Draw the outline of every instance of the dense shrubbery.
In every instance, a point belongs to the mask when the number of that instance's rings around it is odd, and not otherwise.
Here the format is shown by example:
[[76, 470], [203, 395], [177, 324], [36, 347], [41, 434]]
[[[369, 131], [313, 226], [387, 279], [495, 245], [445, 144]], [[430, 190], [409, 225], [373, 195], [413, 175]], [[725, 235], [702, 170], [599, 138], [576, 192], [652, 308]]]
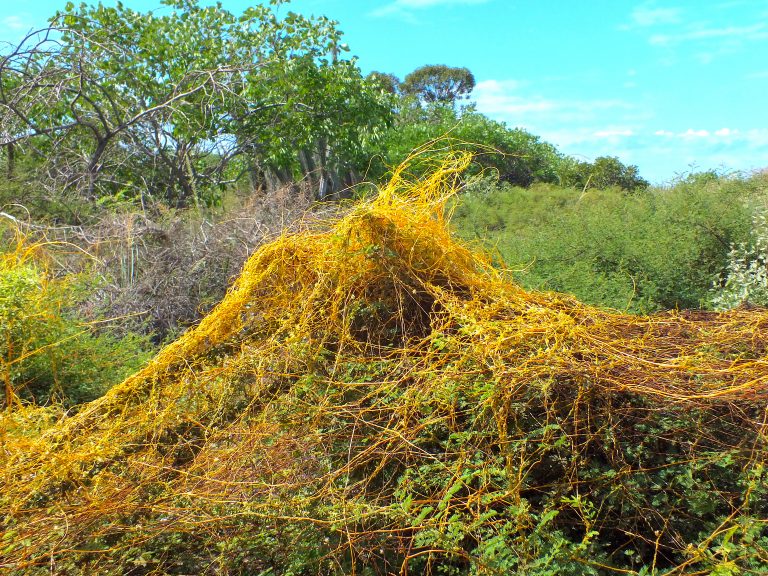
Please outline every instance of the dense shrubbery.
[[[494, 121], [468, 108], [459, 113], [453, 106], [439, 105], [420, 106], [406, 100], [397, 124], [385, 133], [376, 150], [372, 150], [372, 176], [376, 179], [384, 178], [388, 167], [398, 166], [410, 156], [414, 150], [442, 139], [434, 148], [437, 154], [439, 149], [452, 150], [469, 150], [475, 154], [475, 165], [469, 173], [476, 173], [482, 169], [492, 170], [501, 181], [520, 186], [528, 186], [535, 182], [557, 182], [561, 156], [554, 146], [521, 129], [511, 129], [502, 123]], [[416, 164], [411, 167], [418, 172], [420, 166]], [[428, 165], [422, 171], [429, 171]]]
[[[0, 234], [0, 439], [0, 568], [15, 574], [349, 574], [556, 575], [757, 574], [768, 562], [765, 397], [768, 312], [747, 305], [768, 306], [768, 176], [692, 175], [667, 188], [650, 188], [636, 168], [608, 155], [587, 163], [568, 157], [536, 136], [457, 105], [476, 83], [470, 70], [428, 65], [400, 80], [380, 72], [363, 79], [354, 59], [338, 58], [345, 48], [334, 22], [275, 12], [284, 0], [246, 10], [241, 17], [191, 0], [168, 0], [171, 12], [152, 18], [123, 7], [69, 6], [51, 22], [61, 28], [52, 36], [33, 34], [0, 60], [2, 218], [13, 225]], [[395, 173], [392, 187], [352, 208], [325, 202], [285, 236], [275, 234], [308, 211], [312, 200], [345, 197], [364, 175], [375, 183], [358, 190], [363, 197]], [[455, 242], [444, 227], [445, 197], [458, 190], [452, 225], [461, 236], [490, 249], [496, 262]], [[586, 303], [637, 313], [673, 310], [648, 317], [608, 313], [564, 295], [523, 290], [491, 264], [510, 267], [523, 287], [571, 293]], [[137, 372], [159, 342], [170, 343]], [[729, 312], [675, 311], [715, 307]]]
[[727, 266], [725, 272], [716, 279], [713, 289], [712, 302], [715, 307], [722, 310], [729, 309], [742, 305], [756, 305], [768, 307], [768, 218], [765, 210], [759, 210], [754, 217], [754, 238], [752, 243], [741, 242], [733, 245], [728, 254]]
[[762, 361], [768, 336], [768, 310], [720, 313], [669, 313], [648, 317], [606, 313], [563, 295], [526, 292], [450, 236], [443, 222], [443, 203], [459, 161], [419, 187], [391, 187], [375, 200], [357, 206], [332, 228], [282, 236], [253, 253], [232, 291], [199, 325], [162, 350], [148, 366], [75, 415], [50, 424], [43, 436], [20, 434], [17, 420], [0, 413], [6, 474], [0, 476], [0, 562], [10, 574], [297, 574], [323, 575], [448, 574], [457, 576], [659, 574], [757, 574], [768, 561], [765, 400], [768, 395], [768, 366]]
[[640, 176], [637, 166], [626, 166], [616, 157], [605, 156], [597, 158], [591, 163], [564, 156], [559, 164], [558, 168], [559, 184], [568, 187], [575, 187], [585, 190], [592, 188], [602, 189], [612, 187], [616, 187], [629, 192], [648, 188], [649, 182]]
[[[150, 334], [157, 343], [173, 338], [195, 323], [220, 301], [250, 253], [265, 240], [296, 225], [307, 212], [311, 203], [312, 193], [307, 187], [293, 186], [275, 190], [269, 195], [227, 195], [220, 209], [203, 213], [192, 211], [167, 211], [153, 220], [136, 213], [106, 214], [79, 238], [86, 250], [99, 252], [99, 265], [92, 265], [89, 271], [101, 279], [94, 295], [100, 312], [111, 317], [126, 317], [125, 325], [134, 331]], [[325, 203], [314, 208], [314, 218], [338, 209], [338, 205]], [[88, 242], [88, 238], [100, 238], [94, 245]]]
[[482, 180], [470, 185], [458, 205], [453, 222], [458, 233], [492, 248], [506, 265], [518, 270], [515, 277], [529, 288], [570, 292], [586, 302], [632, 312], [649, 312], [662, 309], [708, 307], [710, 303], [713, 279], [725, 273], [732, 246], [751, 242], [755, 234], [752, 224], [753, 207], [768, 196], [765, 178], [720, 178], [710, 174], [690, 176], [668, 188], [656, 188], [633, 194], [618, 189], [594, 190], [573, 189], [544, 185], [524, 189]]
[[[156, 344], [175, 337], [197, 321], [219, 302], [249, 254], [265, 240], [297, 224], [303, 216], [319, 218], [340, 208], [336, 203], [325, 203], [314, 206], [311, 216], [307, 214], [312, 202], [312, 192], [307, 185], [295, 185], [264, 194], [227, 193], [218, 208], [201, 210], [177, 210], [157, 205], [144, 212], [137, 212], [128, 202], [90, 207], [89, 223], [76, 226], [54, 225], [41, 220], [34, 222], [19, 218], [15, 223], [36, 238], [68, 244], [67, 257], [51, 261], [52, 273], [56, 275], [78, 274], [78, 284], [89, 288], [69, 297], [68, 307], [84, 318], [120, 318], [110, 325], [115, 332], [124, 335], [135, 333], [150, 337]], [[12, 206], [7, 209], [21, 217], [26, 212]]]
[[[639, 176], [637, 166], [627, 166], [614, 157], [599, 157], [593, 162], [580, 161], [562, 154], [552, 145], [521, 128], [511, 128], [475, 111], [471, 106], [458, 110], [454, 106], [442, 104], [420, 105], [406, 97], [402, 101], [403, 107], [394, 126], [388, 129], [370, 151], [372, 156], [369, 176], [376, 181], [386, 178], [388, 168], [401, 165], [416, 149], [429, 148], [437, 155], [463, 150], [473, 152], [476, 161], [467, 173], [474, 175], [484, 173], [504, 183], [527, 188], [535, 183], [552, 183], [584, 190], [614, 187], [627, 191], [644, 190], [650, 184]], [[429, 172], [430, 164], [411, 163], [411, 169], [417, 175]]]
[[145, 338], [131, 334], [115, 337], [97, 323], [86, 323], [75, 315], [76, 304], [86, 296], [75, 278], [55, 278], [44, 269], [39, 255], [40, 247], [22, 242], [0, 255], [0, 368], [5, 392], [3, 405], [7, 407], [20, 401], [44, 404], [56, 401], [70, 406], [98, 398], [110, 387], [138, 368], [147, 357], [148, 344]]

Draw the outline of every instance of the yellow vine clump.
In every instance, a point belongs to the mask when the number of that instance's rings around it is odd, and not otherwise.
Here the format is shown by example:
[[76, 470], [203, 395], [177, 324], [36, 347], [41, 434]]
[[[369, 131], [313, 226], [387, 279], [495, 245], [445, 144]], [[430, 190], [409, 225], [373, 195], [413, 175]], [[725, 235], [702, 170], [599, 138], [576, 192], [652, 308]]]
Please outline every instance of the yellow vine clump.
[[444, 162], [431, 176], [409, 183], [401, 168], [374, 199], [363, 201], [334, 222], [282, 236], [254, 252], [225, 298], [199, 325], [162, 350], [150, 363], [99, 399], [33, 433], [22, 433], [23, 417], [0, 420], [4, 442], [0, 454], [0, 566], [11, 573], [114, 574], [404, 574], [408, 573], [509, 574], [693, 573], [725, 566], [748, 569], [767, 561], [765, 487], [768, 311], [738, 310], [726, 313], [672, 312], [641, 318], [596, 309], [559, 294], [526, 292], [490, 265], [489, 258], [452, 238], [446, 224], [446, 206], [471, 158], [460, 154]]
[[14, 378], [21, 364], [44, 352], [51, 344], [40, 341], [39, 335], [32, 327], [36, 325], [45, 326], [58, 312], [62, 304], [57, 290], [63, 282], [54, 282], [54, 286], [49, 286], [49, 278], [46, 273], [45, 242], [31, 242], [15, 225], [15, 221], [11, 221], [11, 235], [6, 229], [2, 220], [3, 213], [0, 217], [0, 240], [7, 245], [0, 255], [0, 375], [3, 391], [0, 408], [17, 408], [21, 406]]

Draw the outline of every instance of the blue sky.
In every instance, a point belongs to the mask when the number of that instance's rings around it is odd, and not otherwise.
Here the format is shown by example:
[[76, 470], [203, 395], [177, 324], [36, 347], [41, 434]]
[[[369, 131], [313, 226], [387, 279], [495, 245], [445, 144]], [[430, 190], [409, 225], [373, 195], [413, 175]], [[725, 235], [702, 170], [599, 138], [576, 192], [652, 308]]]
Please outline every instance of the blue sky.
[[[470, 67], [478, 81], [474, 96], [478, 109], [491, 117], [524, 128], [554, 144], [562, 151], [588, 160], [600, 155], [617, 155], [626, 163], [637, 164], [645, 177], [659, 184], [692, 170], [750, 170], [768, 167], [768, 0], [666, 0], [660, 1], [580, 0], [293, 0], [286, 9], [338, 19], [346, 40], [364, 72], [378, 70], [403, 76], [424, 63]], [[12, 40], [31, 27], [41, 25], [65, 0], [3, 0], [0, 4], [0, 39]], [[138, 10], [158, 9], [160, 0], [124, 0], [124, 4]], [[250, 2], [246, 0], [222, 0], [224, 7], [239, 14]]]

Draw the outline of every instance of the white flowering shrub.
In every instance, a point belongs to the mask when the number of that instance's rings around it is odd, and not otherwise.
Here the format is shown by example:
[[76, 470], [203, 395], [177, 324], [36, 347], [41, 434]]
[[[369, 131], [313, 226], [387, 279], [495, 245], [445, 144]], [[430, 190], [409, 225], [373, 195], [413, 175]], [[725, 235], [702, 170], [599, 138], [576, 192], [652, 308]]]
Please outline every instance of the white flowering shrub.
[[754, 241], [750, 244], [743, 243], [732, 247], [728, 255], [728, 261], [725, 273], [717, 278], [714, 283], [712, 302], [713, 307], [718, 310], [729, 310], [745, 303], [768, 307], [768, 215], [764, 210], [757, 213], [754, 219]]

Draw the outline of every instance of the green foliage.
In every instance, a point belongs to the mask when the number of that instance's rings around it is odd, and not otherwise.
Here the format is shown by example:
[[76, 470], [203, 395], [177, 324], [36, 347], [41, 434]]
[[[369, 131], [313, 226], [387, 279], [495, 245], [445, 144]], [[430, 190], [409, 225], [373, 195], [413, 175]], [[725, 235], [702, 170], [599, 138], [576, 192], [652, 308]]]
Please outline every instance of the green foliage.
[[586, 302], [621, 310], [644, 313], [662, 309], [703, 307], [710, 301], [712, 280], [726, 271], [732, 247], [752, 238], [751, 197], [766, 193], [759, 179], [705, 178], [693, 176], [669, 188], [653, 189], [628, 195], [618, 188], [588, 191], [541, 185], [526, 189], [497, 184], [488, 179], [475, 182], [458, 204], [453, 222], [458, 233], [468, 239], [477, 240], [496, 252], [505, 265], [517, 270], [515, 276], [525, 287], [571, 293]]
[[625, 166], [617, 157], [597, 157], [592, 163], [581, 161], [571, 158], [564, 158], [557, 169], [561, 185], [569, 187], [576, 187], [585, 190], [593, 188], [603, 189], [611, 187], [617, 187], [630, 192], [643, 190], [649, 187], [649, 183], [640, 176], [636, 165]]
[[119, 4], [111, 6], [70, 3], [50, 20], [54, 34], [32, 34], [0, 58], [0, 117], [8, 135], [4, 142], [10, 172], [12, 153], [19, 157], [21, 148], [34, 158], [35, 174], [46, 187], [58, 192], [73, 190], [90, 200], [105, 196], [154, 197], [177, 206], [217, 204], [222, 190], [248, 171], [284, 181], [318, 172], [322, 181], [332, 180], [337, 189], [345, 184], [337, 173], [359, 168], [361, 144], [387, 125], [392, 112], [392, 99], [375, 83], [364, 79], [353, 61], [337, 57], [346, 47], [334, 22], [324, 17], [307, 18], [292, 12], [278, 16], [279, 1], [246, 9], [239, 17], [218, 5], [203, 7], [195, 0], [167, 0], [174, 10], [143, 14]]
[[[260, 71], [266, 78], [254, 78], [248, 85], [248, 102], [280, 102], [279, 107], [271, 111], [272, 122], [265, 123], [264, 118], [244, 110], [233, 123], [233, 128], [242, 146], [253, 149], [263, 169], [290, 175], [284, 183], [308, 176], [319, 200], [356, 182], [358, 173], [368, 165], [365, 150], [375, 144], [391, 121], [395, 98], [382, 88], [377, 78], [363, 78], [355, 61], [338, 60], [331, 62], [309, 55], [292, 57], [288, 62], [277, 62]], [[331, 180], [329, 192], [322, 188], [325, 183], [322, 179]]]
[[462, 67], [451, 67], [443, 65], [426, 65], [416, 69], [407, 75], [401, 85], [401, 90], [404, 95], [413, 97], [425, 103], [435, 103], [452, 104], [464, 98], [468, 98], [475, 86], [475, 78], [469, 69]]
[[[403, 431], [413, 452], [411, 463], [384, 458], [377, 467], [353, 469], [327, 483], [283, 493], [267, 514], [258, 500], [264, 496], [254, 487], [250, 501], [225, 503], [192, 500], [160, 490], [159, 496], [173, 512], [161, 518], [146, 515], [139, 524], [115, 517], [111, 536], [84, 541], [79, 548], [100, 553], [66, 555], [55, 565], [71, 574], [120, 574], [138, 568], [197, 574], [207, 568], [224, 575], [269, 574], [377, 575], [405, 569], [410, 573], [462, 576], [606, 576], [622, 570], [641, 575], [664, 574], [672, 567], [687, 564], [711, 574], [742, 574], [759, 569], [768, 549], [764, 518], [768, 511], [766, 472], [762, 463], [749, 459], [750, 445], [731, 447], [717, 440], [740, 438], [738, 417], [693, 409], [659, 410], [656, 404], [621, 395], [603, 405], [598, 394], [577, 400], [572, 386], [556, 387], [545, 400], [560, 420], [544, 425], [526, 403], [536, 402], [535, 394], [512, 403], [508, 415], [511, 437], [501, 444], [487, 409], [499, 384], [475, 377], [436, 380], [434, 389], [418, 391], [395, 385], [375, 393], [360, 384], [396, 378], [403, 368], [397, 361], [373, 363], [351, 362], [334, 366], [359, 392], [327, 386], [327, 376], [310, 372], [271, 400], [286, 425], [267, 442], [290, 442], [296, 426], [317, 427], [310, 443], [322, 440], [323, 460], [308, 459], [307, 466], [324, 470], [344, 466], [351, 454], [358, 456], [380, 443], [380, 425], [356, 420], [342, 409], [329, 414], [327, 404], [369, 402], [379, 410], [408, 406], [413, 427]], [[580, 402], [601, 413], [599, 421], [581, 424], [567, 416], [574, 403]], [[218, 522], [198, 531], [173, 517], [217, 517]], [[311, 448], [301, 444], [284, 457], [301, 460]], [[409, 526], [408, 537], [388, 538], [392, 526]], [[521, 469], [516, 464], [532, 454], [538, 459], [536, 466]], [[657, 542], [636, 540], [635, 534], [656, 534]], [[676, 547], [679, 542], [692, 544], [681, 553]], [[462, 505], [471, 493], [474, 506]], [[590, 438], [579, 445], [577, 434]], [[163, 521], [163, 531], [151, 528]], [[324, 490], [333, 496], [317, 498]], [[358, 539], [347, 540], [351, 530]], [[355, 554], [343, 553], [353, 545]]]
[[[370, 152], [373, 157], [372, 173], [373, 179], [383, 179], [389, 167], [397, 166], [408, 158], [414, 150], [437, 141], [433, 148], [436, 155], [463, 150], [475, 152], [475, 165], [470, 174], [485, 170], [496, 173], [501, 181], [521, 186], [528, 186], [534, 182], [555, 182], [557, 178], [556, 169], [560, 161], [560, 155], [554, 147], [522, 129], [510, 129], [503, 123], [494, 121], [475, 111], [471, 107], [459, 112], [449, 106], [437, 104], [425, 107], [405, 107], [401, 112], [397, 123], [386, 132], [378, 146]], [[431, 163], [420, 164], [414, 163], [411, 170], [418, 174], [431, 170]]]
[[[119, 339], [110, 335], [108, 331], [96, 331], [96, 324], [87, 324], [77, 319], [71, 311], [74, 304], [83, 297], [81, 284], [70, 278], [51, 278], [35, 260], [31, 260], [18, 251], [3, 254], [0, 263], [0, 370], [5, 390], [4, 406], [9, 406], [19, 400], [41, 404], [57, 401], [69, 406], [92, 400], [101, 395], [113, 385], [138, 368], [149, 356], [146, 339], [130, 334]], [[32, 252], [34, 248], [20, 248]]]
[[[696, 320], [678, 312], [646, 318], [603, 313], [566, 297], [524, 292], [448, 236], [434, 194], [400, 196], [390, 189], [325, 235], [314, 230], [283, 236], [256, 253], [225, 300], [200, 325], [163, 350], [146, 369], [85, 410], [50, 427], [46, 434], [20, 433], [14, 420], [1, 498], [4, 561], [12, 574], [174, 574], [441, 574], [463, 576], [730, 573], [757, 571], [768, 555], [765, 415], [762, 355], [768, 312], [739, 313]], [[503, 186], [503, 191], [544, 196], [547, 205], [527, 208], [543, 220], [555, 205], [571, 211], [587, 200], [615, 211], [624, 203], [642, 207], [641, 196], [615, 191], [572, 191], [539, 186], [527, 191]], [[678, 185], [690, 204], [710, 196], [722, 201], [730, 185], [744, 192], [745, 182], [692, 181]], [[484, 182], [477, 182], [468, 197], [482, 193]], [[645, 201], [664, 205], [660, 197], [648, 193]]]
[[390, 94], [396, 95], [401, 93], [401, 80], [394, 74], [376, 71], [370, 72], [366, 78], [376, 83], [381, 89]]
[[[138, 505], [110, 508], [88, 526], [52, 526], [72, 553], [45, 549], [26, 566], [31, 574], [57, 570], [68, 573], [360, 574], [366, 576], [407, 570], [414, 574], [572, 576], [616, 573], [662, 574], [674, 567], [721, 576], [759, 572], [768, 560], [768, 484], [762, 460], [765, 436], [742, 427], [764, 416], [707, 405], [657, 403], [622, 389], [602, 389], [578, 371], [561, 378], [534, 377], [510, 391], [508, 371], [550, 366], [539, 359], [561, 336], [543, 339], [523, 364], [505, 366], [500, 349], [484, 356], [456, 356], [503, 316], [502, 306], [475, 324], [438, 324], [448, 310], [410, 287], [411, 270], [370, 291], [346, 292], [344, 328], [382, 356], [344, 353], [343, 339], [309, 331], [306, 339], [289, 329], [275, 337], [273, 349], [247, 351], [243, 340], [214, 347], [175, 387], [190, 386], [155, 415], [178, 414], [124, 445], [141, 455], [123, 462], [124, 453], [85, 466], [80, 485], [94, 497], [106, 466], [112, 480], [125, 473]], [[426, 65], [400, 80], [378, 72], [363, 78], [355, 60], [339, 59], [341, 36], [332, 20], [276, 15], [282, 0], [248, 9], [240, 16], [190, 0], [166, 0], [174, 10], [161, 17], [116, 7], [69, 4], [54, 20], [62, 26], [61, 47], [29, 59], [30, 69], [50, 81], [23, 87], [25, 78], [0, 65], [3, 88], [35, 123], [8, 121], [9, 131], [34, 142], [34, 153], [3, 145], [8, 179], [0, 194], [11, 202], [25, 193], [45, 158], [60, 170], [62, 180], [31, 188], [40, 206], [58, 200], [53, 218], [78, 220], [88, 208], [69, 201], [73, 188], [104, 209], [150, 195], [179, 206], [219, 204], [224, 189], [247, 171], [280, 181], [308, 178], [321, 199], [358, 180], [374, 153], [369, 176], [379, 180], [415, 150], [437, 140], [436, 157], [468, 149], [478, 154], [452, 220], [459, 234], [490, 247], [526, 287], [571, 292], [587, 303], [644, 313], [666, 308], [732, 307], [747, 301], [768, 306], [768, 239], [763, 211], [753, 220], [753, 199], [767, 196], [763, 181], [696, 174], [666, 189], [650, 189], [635, 167], [608, 156], [588, 163], [565, 157], [539, 138], [454, 104], [471, 93], [475, 82], [470, 70]], [[129, 333], [119, 338], [78, 317], [74, 309], [89, 294], [88, 279], [51, 274], [34, 251], [20, 244], [0, 259], [0, 369], [7, 408], [18, 402], [76, 405], [98, 397], [147, 359], [147, 341]], [[194, 260], [179, 253], [161, 267], [132, 245], [125, 283], [151, 292], [177, 315], [222, 294], [236, 236], [217, 241], [200, 226], [208, 253], [191, 241]], [[401, 256], [393, 223], [381, 240], [347, 256], [390, 266]], [[9, 515], [3, 520], [2, 555], [31, 547], [18, 533], [31, 528]], [[465, 310], [474, 289], [437, 277], [431, 289], [457, 290], [451, 306]], [[488, 341], [498, 348], [527, 347], [542, 327], [534, 323], [524, 339]], [[305, 282], [319, 293], [345, 270], [340, 267]], [[255, 331], [268, 331], [272, 316], [259, 316], [256, 301], [237, 318], [259, 317]], [[421, 321], [431, 322], [397, 354], [388, 353]], [[502, 321], [517, 322], [542, 306], [527, 304]], [[587, 366], [566, 341], [561, 361]], [[406, 175], [419, 178], [435, 163], [433, 156]], [[47, 424], [42, 417], [22, 432], [32, 438]], [[136, 480], [157, 462], [158, 473], [143, 485]], [[184, 408], [211, 405], [184, 422]], [[156, 376], [156, 382], [182, 372], [181, 364]], [[414, 311], [392, 322], [403, 301]], [[279, 287], [304, 286], [296, 274]], [[416, 248], [407, 251], [410, 265], [422, 256]], [[70, 99], [51, 98], [51, 85]], [[318, 309], [312, 321], [323, 321], [328, 310]], [[242, 353], [221, 369], [215, 362]], [[72, 510], [83, 496], [70, 492]]]

